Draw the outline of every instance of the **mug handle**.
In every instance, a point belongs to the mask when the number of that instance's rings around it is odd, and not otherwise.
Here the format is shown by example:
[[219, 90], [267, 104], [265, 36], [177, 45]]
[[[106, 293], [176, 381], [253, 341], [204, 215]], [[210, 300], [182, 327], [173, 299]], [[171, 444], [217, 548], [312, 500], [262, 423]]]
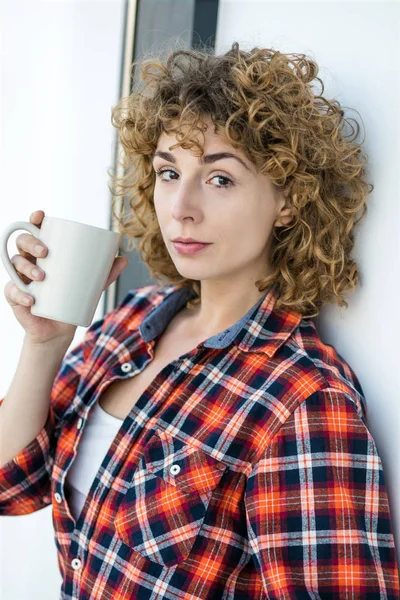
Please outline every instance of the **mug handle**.
[[32, 295], [30, 287], [22, 281], [9, 257], [7, 249], [7, 243], [11, 234], [16, 231], [21, 229], [30, 232], [34, 237], [38, 237], [40, 233], [41, 229], [29, 222], [21, 221], [17, 221], [10, 224], [2, 230], [1, 237], [0, 257], [9, 275], [21, 290], [26, 292], [31, 295]]

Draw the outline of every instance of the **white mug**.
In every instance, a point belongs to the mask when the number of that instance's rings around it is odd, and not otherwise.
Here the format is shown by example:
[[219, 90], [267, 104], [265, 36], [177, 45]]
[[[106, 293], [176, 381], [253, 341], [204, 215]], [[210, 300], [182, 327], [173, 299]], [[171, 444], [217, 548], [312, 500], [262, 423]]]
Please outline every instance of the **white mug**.
[[[1, 259], [10, 276], [19, 289], [33, 296], [35, 301], [31, 306], [31, 314], [84, 327], [90, 326], [119, 247], [120, 233], [70, 220], [45, 216], [39, 228], [30, 222], [18, 221], [10, 224], [1, 232]], [[47, 248], [47, 254], [42, 258], [36, 257], [36, 263], [45, 273], [44, 279], [26, 284], [22, 281], [8, 255], [7, 244], [10, 235], [20, 229], [26, 230], [44, 243]]]

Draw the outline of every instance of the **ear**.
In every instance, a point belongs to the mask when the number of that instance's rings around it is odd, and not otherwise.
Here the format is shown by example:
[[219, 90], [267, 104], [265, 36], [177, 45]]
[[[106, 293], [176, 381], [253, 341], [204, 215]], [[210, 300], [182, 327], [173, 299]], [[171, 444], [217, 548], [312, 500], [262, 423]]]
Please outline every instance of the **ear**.
[[289, 224], [292, 220], [293, 216], [293, 208], [291, 205], [289, 198], [285, 198], [283, 194], [280, 192], [277, 199], [277, 217], [274, 223], [274, 226], [279, 227], [285, 226]]

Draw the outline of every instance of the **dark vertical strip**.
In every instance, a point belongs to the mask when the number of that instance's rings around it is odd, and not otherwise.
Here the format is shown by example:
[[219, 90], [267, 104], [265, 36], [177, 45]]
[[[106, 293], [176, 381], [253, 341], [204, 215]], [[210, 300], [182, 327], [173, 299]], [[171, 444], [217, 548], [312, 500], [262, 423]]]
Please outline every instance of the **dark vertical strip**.
[[[157, 53], [164, 43], [176, 38], [181, 39], [185, 44], [195, 48], [205, 45], [214, 50], [219, 0], [136, 0], [135, 34], [131, 49], [124, 51], [129, 53], [131, 58], [130, 64], [153, 52]], [[154, 282], [147, 267], [140, 258], [137, 250], [127, 253], [119, 253], [129, 259], [129, 263], [116, 282], [116, 292], [115, 305], [123, 300], [127, 293], [131, 289], [153, 284]], [[125, 20], [123, 44], [125, 48], [126, 32], [129, 28], [128, 17], [128, 4], [126, 0], [125, 9]], [[122, 95], [122, 82], [124, 78], [124, 61], [122, 60], [120, 95]]]
[[219, 0], [196, 0], [194, 14], [192, 40], [192, 47], [195, 48], [204, 44], [211, 48], [215, 49], [215, 42], [217, 22], [218, 12]]

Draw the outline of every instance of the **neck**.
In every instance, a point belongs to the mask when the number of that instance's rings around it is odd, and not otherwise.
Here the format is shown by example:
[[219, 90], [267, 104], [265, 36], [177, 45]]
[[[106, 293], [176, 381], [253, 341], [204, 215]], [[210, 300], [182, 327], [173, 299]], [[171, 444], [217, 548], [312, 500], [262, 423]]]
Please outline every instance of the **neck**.
[[199, 305], [190, 309], [184, 308], [184, 315], [191, 331], [200, 331], [206, 333], [210, 336], [226, 329], [234, 324], [248, 312], [261, 298], [265, 296], [268, 290], [260, 292], [254, 285], [241, 288], [235, 288], [234, 293], [231, 288], [223, 287], [213, 282], [207, 281], [201, 283], [201, 301]]

